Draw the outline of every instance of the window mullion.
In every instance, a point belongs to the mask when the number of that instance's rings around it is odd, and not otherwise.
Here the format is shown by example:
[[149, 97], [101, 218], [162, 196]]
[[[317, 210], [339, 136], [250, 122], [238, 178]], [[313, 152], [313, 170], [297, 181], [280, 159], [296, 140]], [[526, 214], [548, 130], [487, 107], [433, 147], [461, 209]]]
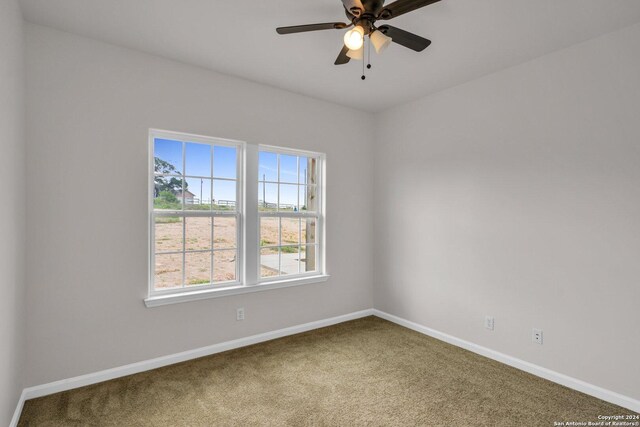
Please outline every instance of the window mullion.
[[[301, 268], [302, 250], [302, 217], [298, 217], [298, 248], [298, 275], [302, 272]], [[301, 157], [297, 155], [297, 166], [296, 181], [298, 185], [296, 186], [297, 192], [296, 204], [297, 206], [296, 211], [299, 212], [301, 211], [300, 198], [300, 192], [301, 186], [300, 179], [301, 161]]]
[[258, 147], [254, 145], [246, 145], [243, 169], [244, 179], [244, 194], [241, 214], [243, 218], [242, 251], [244, 255], [243, 274], [246, 285], [254, 285], [258, 283], [260, 275], [260, 233], [258, 205], [259, 181], [258, 173], [259, 155]]
[[[213, 272], [215, 268], [215, 253], [213, 249], [216, 236], [215, 235], [215, 231], [216, 221], [215, 214], [211, 214], [211, 258], [209, 264], [212, 270], [209, 272], [210, 282], [212, 283], [215, 276]], [[211, 147], [211, 188], [209, 191], [209, 202], [211, 205], [211, 210], [213, 210], [213, 188], [216, 183], [213, 179], [213, 166], [215, 147]], [[238, 196], [236, 190], [236, 211], [238, 208]], [[236, 248], [238, 245], [238, 241], [236, 237]], [[238, 227], [238, 223], [236, 219], [236, 228]], [[237, 173], [237, 168], [236, 171], [236, 178], [238, 178]], [[238, 278], [238, 273], [236, 273], [236, 278]], [[237, 183], [236, 186], [237, 189]]]
[[[185, 288], [186, 278], [186, 220], [187, 222], [186, 216], [182, 216], [182, 241], [183, 245], [182, 256], [182, 288]], [[182, 199], [181, 205], [182, 207], [182, 211], [185, 211], [185, 200], [186, 180], [185, 176], [186, 168], [186, 144], [183, 140], [182, 145], [182, 191], [181, 195]]]

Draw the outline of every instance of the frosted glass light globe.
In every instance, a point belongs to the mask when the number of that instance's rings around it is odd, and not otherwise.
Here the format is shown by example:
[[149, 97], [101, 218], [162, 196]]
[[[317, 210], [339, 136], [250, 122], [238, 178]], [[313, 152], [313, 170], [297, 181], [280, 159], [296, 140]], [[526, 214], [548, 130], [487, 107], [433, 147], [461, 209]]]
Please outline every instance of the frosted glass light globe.
[[375, 49], [376, 53], [380, 54], [391, 43], [392, 39], [378, 30], [377, 30], [372, 33], [370, 38], [373, 45]]
[[357, 51], [363, 46], [364, 40], [364, 30], [361, 26], [356, 26], [355, 28], [347, 32], [344, 37], [344, 42], [347, 47], [351, 50]]
[[348, 57], [354, 60], [363, 60], [364, 56], [364, 49], [362, 46], [360, 49], [356, 50], [348, 50], [346, 54]]

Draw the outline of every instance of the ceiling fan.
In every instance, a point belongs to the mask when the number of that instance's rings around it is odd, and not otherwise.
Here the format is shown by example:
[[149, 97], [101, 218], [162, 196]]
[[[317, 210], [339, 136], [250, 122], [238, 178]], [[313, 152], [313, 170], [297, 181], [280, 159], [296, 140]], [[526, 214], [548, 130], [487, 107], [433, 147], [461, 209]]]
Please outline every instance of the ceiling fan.
[[440, 1], [441, 0], [397, 0], [385, 6], [385, 0], [341, 0], [350, 23], [336, 22], [282, 27], [276, 28], [277, 34], [288, 34], [321, 30], [335, 29], [340, 30], [354, 26], [344, 36], [344, 46], [335, 61], [335, 65], [347, 64], [351, 59], [363, 59], [365, 36], [369, 36], [370, 42], [378, 53], [385, 49], [392, 41], [420, 53], [431, 44], [430, 40], [386, 24], [376, 27], [375, 22], [381, 20], [389, 20], [404, 14]]

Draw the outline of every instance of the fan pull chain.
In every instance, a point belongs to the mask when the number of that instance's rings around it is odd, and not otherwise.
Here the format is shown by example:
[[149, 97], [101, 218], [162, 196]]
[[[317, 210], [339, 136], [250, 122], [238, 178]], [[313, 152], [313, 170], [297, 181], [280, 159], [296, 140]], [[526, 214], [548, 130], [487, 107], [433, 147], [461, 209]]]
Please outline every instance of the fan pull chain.
[[[372, 68], [371, 61], [371, 36], [369, 35], [368, 47], [367, 45], [366, 48], [366, 55], [365, 52], [365, 47], [363, 44], [362, 51], [363, 49], [362, 66], [362, 74], [361, 79], [364, 80], [366, 79], [365, 70], [365, 60], [366, 58], [367, 66], [366, 64], [366, 69], [370, 69]], [[363, 43], [367, 44], [367, 40], [365, 36]]]
[[[365, 59], [367, 59], [367, 63], [366, 67], [367, 69], [371, 69], [370, 58], [371, 60], [371, 44], [370, 37], [369, 35], [368, 50], [367, 49], [368, 54], [366, 58], [365, 57], [365, 46], [362, 47], [363, 51], [362, 64], [362, 74], [361, 79], [364, 80], [366, 79], [365, 72]], [[365, 36], [363, 43], [367, 43], [367, 40]]]
[[[365, 66], [364, 49], [364, 45], [362, 49], [363, 49], [362, 66], [362, 74], [361, 79], [364, 81], [366, 79], [365, 72]], [[364, 39], [364, 43], [366, 43], [366, 39]]]

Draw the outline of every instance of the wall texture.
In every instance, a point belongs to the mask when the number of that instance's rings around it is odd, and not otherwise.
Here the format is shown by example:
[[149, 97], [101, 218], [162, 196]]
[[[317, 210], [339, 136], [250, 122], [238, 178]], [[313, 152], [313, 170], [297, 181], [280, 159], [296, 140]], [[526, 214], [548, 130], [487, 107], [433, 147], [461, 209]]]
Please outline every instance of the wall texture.
[[[640, 119], [640, 25], [636, 25], [380, 114], [377, 118], [379, 137], [375, 157], [375, 226], [376, 232], [374, 306], [380, 310], [635, 398], [640, 399], [640, 371], [637, 364], [640, 351], [640, 284]], [[544, 345], [532, 343], [532, 327], [544, 329]], [[483, 328], [484, 315], [495, 316], [495, 332]]]
[[[372, 134], [361, 131], [371, 127], [372, 116], [360, 112], [190, 66], [33, 25], [27, 25], [28, 90], [28, 254], [29, 305], [27, 386], [35, 385], [225, 341], [372, 307], [372, 192]], [[147, 288], [147, 137], [150, 127], [326, 152], [328, 173], [327, 262], [331, 279], [324, 283], [147, 309], [143, 303]], [[242, 306], [246, 311], [246, 321], [235, 321], [235, 308]]]
[[24, 110], [24, 89], [23, 30], [22, 17], [16, 0], [0, 0], [0, 181], [2, 185], [2, 208], [0, 212], [0, 310], [0, 425], [8, 425], [15, 409], [23, 386], [22, 377], [24, 331], [25, 293], [24, 279], [25, 204], [26, 179], [25, 170]]

